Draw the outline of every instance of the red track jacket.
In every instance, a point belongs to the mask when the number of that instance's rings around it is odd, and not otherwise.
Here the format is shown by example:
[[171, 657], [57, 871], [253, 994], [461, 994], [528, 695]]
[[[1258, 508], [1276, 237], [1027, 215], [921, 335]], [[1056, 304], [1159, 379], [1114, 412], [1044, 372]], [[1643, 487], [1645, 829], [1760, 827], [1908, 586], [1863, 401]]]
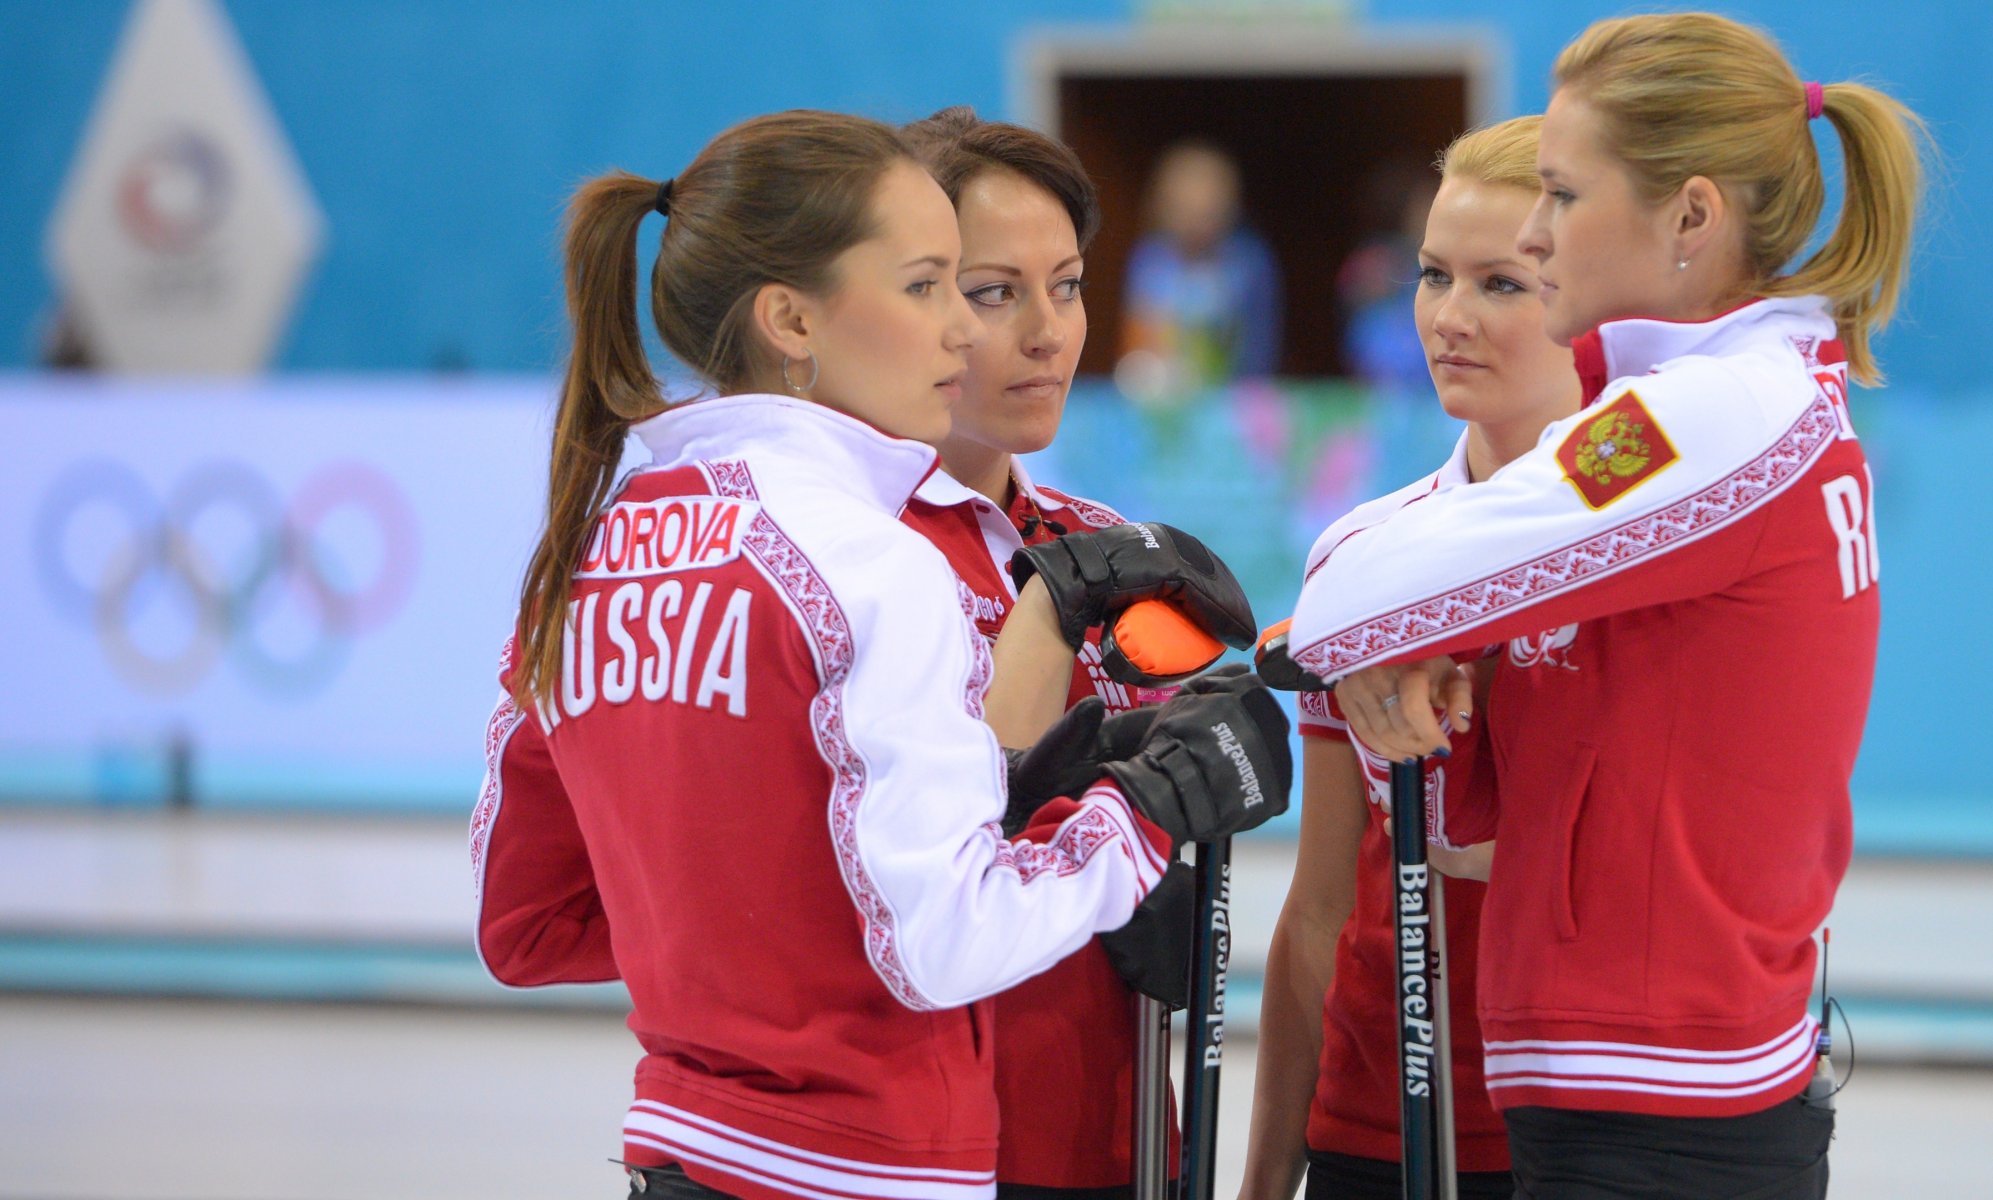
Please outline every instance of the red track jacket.
[[489, 772], [471, 827], [480, 952], [495, 978], [517, 985], [623, 977], [635, 1004], [629, 1022], [644, 1050], [624, 1131], [626, 1158], [636, 1164], [679, 1163], [701, 1183], [754, 1200], [821, 1195], [979, 1200], [994, 1195], [997, 1121], [986, 998], [1044, 969], [1128, 916], [1165, 867], [1161, 853], [1112, 785], [1094, 786], [1037, 845], [1002, 839], [1004, 762], [980, 712], [990, 656], [966, 615], [973, 603], [938, 552], [895, 518], [934, 463], [934, 452], [801, 400], [741, 395], [683, 406], [636, 427], [656, 462], [627, 480], [601, 516], [573, 589], [557, 702], [529, 715], [502, 700], [487, 732]]
[[1870, 473], [1846, 409], [1846, 369], [1824, 301], [1801, 298], [1757, 301], [1705, 323], [1623, 320], [1598, 331], [1608, 385], [1597, 403], [1548, 429], [1538, 447], [1479, 485], [1434, 493], [1337, 544], [1303, 590], [1291, 633], [1300, 663], [1331, 680], [1359, 667], [1509, 643], [1488, 707], [1501, 807], [1449, 814], [1453, 842], [1499, 837], [1482, 928], [1480, 997], [1488, 1083], [1496, 1103], [1708, 1117], [1759, 1111], [1802, 1090], [1812, 1068], [1816, 1027], [1806, 1008], [1816, 957], [1811, 937], [1827, 913], [1851, 852], [1848, 787], [1872, 683], [1879, 613]]
[[[1126, 1185], [1131, 1179], [1134, 994], [1124, 985], [1095, 941], [1049, 970], [995, 997], [996, 1083], [1001, 1122], [997, 1174], [1004, 1183], [1063, 1188], [1100, 1188]], [[939, 470], [918, 488], [902, 519], [939, 547], [974, 596], [978, 629], [993, 641], [1016, 599], [1005, 564], [1021, 545], [1053, 538], [1046, 519], [1070, 533], [1125, 523], [1112, 509], [1031, 484], [1020, 466], [1013, 468], [1018, 494], [1007, 513]], [[1077, 657], [1069, 703], [1098, 694], [1112, 712], [1165, 700], [1171, 691], [1134, 688], [1112, 680], [1103, 672], [1096, 629]], [[1173, 1124], [1170, 1162], [1176, 1162]]]

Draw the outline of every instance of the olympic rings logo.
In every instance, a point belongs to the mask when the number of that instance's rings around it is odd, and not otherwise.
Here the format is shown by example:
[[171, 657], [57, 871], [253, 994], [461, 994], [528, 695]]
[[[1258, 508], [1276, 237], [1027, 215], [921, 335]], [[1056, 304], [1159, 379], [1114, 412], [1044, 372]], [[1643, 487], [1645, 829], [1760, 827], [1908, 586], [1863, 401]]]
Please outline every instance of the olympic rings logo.
[[211, 138], [192, 130], [178, 130], [148, 145], [128, 163], [118, 185], [118, 210], [128, 232], [144, 247], [165, 253], [184, 253], [197, 247], [219, 224], [228, 207], [233, 189], [232, 171], [221, 149]]
[[108, 661], [125, 678], [156, 693], [182, 692], [203, 681], [225, 654], [262, 689], [294, 697], [322, 689], [343, 667], [355, 636], [387, 622], [406, 602], [416, 576], [417, 542], [413, 509], [395, 482], [371, 466], [353, 462], [330, 464], [305, 479], [285, 503], [266, 477], [241, 462], [215, 461], [195, 466], [163, 497], [125, 464], [101, 459], [78, 462], [57, 477], [43, 497], [34, 524], [34, 556], [42, 584], [60, 612], [94, 628]]

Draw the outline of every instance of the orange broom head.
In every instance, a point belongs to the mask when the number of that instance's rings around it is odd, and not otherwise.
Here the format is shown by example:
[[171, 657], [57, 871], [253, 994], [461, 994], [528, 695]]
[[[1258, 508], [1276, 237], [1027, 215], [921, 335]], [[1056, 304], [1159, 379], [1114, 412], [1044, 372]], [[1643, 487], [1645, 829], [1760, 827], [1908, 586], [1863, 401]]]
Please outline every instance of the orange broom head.
[[1224, 653], [1224, 646], [1175, 606], [1163, 600], [1146, 600], [1130, 605], [1117, 619], [1113, 628], [1114, 644], [1133, 666], [1151, 676], [1169, 677], [1193, 674], [1212, 663]]

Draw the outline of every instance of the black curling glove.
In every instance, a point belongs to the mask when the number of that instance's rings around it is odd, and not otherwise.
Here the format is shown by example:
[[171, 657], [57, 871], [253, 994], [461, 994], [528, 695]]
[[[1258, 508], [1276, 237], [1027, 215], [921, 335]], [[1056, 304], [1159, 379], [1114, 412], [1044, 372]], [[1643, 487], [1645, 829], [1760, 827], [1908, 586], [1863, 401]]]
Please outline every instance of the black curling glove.
[[1069, 534], [1017, 550], [1010, 559], [1009, 570], [1020, 592], [1033, 575], [1043, 578], [1052, 599], [1066, 642], [1077, 650], [1090, 627], [1104, 624], [1132, 603], [1153, 598], [1171, 601], [1213, 636], [1239, 650], [1252, 647], [1256, 631], [1249, 602], [1231, 571], [1197, 538], [1161, 523], [1134, 523]]
[[1140, 751], [1158, 710], [1154, 705], [1108, 716], [1101, 698], [1089, 695], [1073, 707], [1030, 748], [1023, 750], [1005, 749], [1008, 769], [1008, 801], [1002, 827], [1006, 837], [1016, 837], [1028, 824], [1033, 813], [1046, 802], [1061, 796], [1075, 797], [1104, 776], [1106, 764], [1130, 758]]
[[1174, 1010], [1188, 1006], [1191, 951], [1196, 918], [1194, 870], [1186, 863], [1172, 863], [1160, 883], [1139, 903], [1130, 921], [1118, 929], [1098, 934], [1099, 941], [1115, 971], [1130, 989], [1161, 1001]]
[[1286, 811], [1293, 772], [1288, 719], [1266, 684], [1240, 664], [1232, 664], [1187, 682], [1178, 694], [1160, 708], [1143, 747], [1134, 758], [1106, 767], [1132, 804], [1177, 842], [1215, 840], [1253, 828]]

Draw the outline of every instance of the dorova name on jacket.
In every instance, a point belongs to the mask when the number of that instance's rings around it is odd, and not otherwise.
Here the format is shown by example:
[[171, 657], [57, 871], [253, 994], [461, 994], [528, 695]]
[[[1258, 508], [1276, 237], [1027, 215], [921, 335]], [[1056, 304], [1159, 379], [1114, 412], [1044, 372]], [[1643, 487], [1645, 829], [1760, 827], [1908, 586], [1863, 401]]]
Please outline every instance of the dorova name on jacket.
[[[760, 512], [758, 502], [720, 497], [692, 496], [615, 503], [598, 519], [576, 575], [577, 580], [622, 580], [615, 588], [592, 591], [570, 602], [562, 636], [562, 667], [557, 706], [541, 706], [542, 724], [550, 730], [563, 719], [578, 717], [600, 702], [619, 705], [638, 698], [692, 705], [746, 719], [748, 639], [752, 592], [729, 584], [723, 597], [709, 579], [688, 584], [677, 573], [723, 565], [740, 556], [740, 536]], [[606, 655], [598, 653], [598, 626], [612, 648]]]

